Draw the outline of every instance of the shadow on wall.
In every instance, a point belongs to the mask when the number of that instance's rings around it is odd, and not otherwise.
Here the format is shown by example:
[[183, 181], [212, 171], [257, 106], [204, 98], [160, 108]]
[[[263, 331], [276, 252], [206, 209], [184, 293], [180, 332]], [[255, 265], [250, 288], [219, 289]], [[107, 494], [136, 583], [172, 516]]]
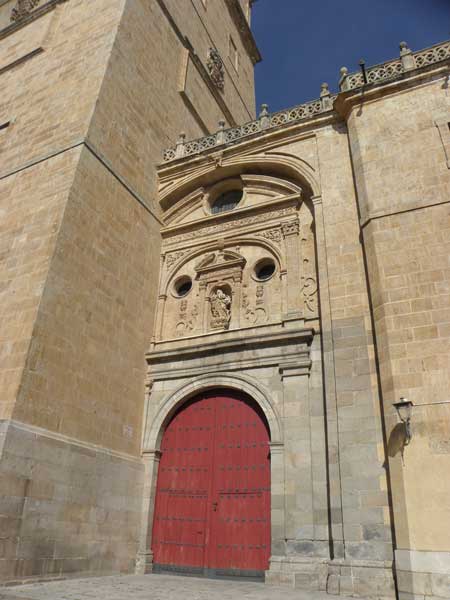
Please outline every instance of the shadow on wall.
[[388, 453], [389, 457], [393, 458], [400, 453], [403, 462], [405, 446], [408, 444], [408, 440], [404, 423], [397, 423], [391, 432], [388, 442]]

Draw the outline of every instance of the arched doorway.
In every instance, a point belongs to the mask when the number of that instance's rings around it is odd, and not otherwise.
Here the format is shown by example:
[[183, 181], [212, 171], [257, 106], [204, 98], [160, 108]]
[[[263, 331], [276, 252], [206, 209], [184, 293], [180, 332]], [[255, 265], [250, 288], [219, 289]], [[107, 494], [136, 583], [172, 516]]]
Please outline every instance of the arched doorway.
[[161, 445], [161, 458], [158, 475], [152, 537], [153, 567], [155, 572], [180, 572], [219, 576], [262, 577], [269, 566], [270, 547], [270, 436], [265, 418], [256, 403], [245, 394], [223, 389], [207, 391], [194, 397], [175, 414], [165, 430]]

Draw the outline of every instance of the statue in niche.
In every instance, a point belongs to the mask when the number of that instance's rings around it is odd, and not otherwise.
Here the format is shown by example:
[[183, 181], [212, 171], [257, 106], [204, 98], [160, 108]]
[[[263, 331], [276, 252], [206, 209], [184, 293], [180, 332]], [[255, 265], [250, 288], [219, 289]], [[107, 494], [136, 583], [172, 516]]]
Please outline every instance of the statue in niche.
[[219, 287], [211, 296], [210, 300], [212, 317], [211, 322], [211, 326], [214, 328], [221, 328], [228, 329], [231, 317], [231, 297], [222, 290]]

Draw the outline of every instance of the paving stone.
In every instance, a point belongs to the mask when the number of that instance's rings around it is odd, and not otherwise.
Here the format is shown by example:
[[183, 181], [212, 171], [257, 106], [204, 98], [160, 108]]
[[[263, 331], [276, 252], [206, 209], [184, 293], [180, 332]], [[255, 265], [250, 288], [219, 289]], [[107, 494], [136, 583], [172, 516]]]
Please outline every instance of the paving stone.
[[234, 600], [238, 598], [246, 600], [329, 600], [329, 595], [321, 592], [310, 592], [252, 582], [216, 580], [162, 575], [147, 575], [145, 576], [117, 576], [38, 583], [0, 589], [0, 600], [88, 600], [92, 599], [103, 600], [175, 600], [181, 599], [186, 600]]

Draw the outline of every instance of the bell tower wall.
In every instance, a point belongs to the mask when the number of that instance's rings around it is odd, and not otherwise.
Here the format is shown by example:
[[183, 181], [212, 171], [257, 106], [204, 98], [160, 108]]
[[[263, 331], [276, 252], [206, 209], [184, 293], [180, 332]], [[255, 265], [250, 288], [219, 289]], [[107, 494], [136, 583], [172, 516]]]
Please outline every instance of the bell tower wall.
[[[7, 581], [69, 573], [133, 571], [138, 541], [139, 516], [143, 482], [140, 449], [145, 374], [144, 355], [151, 337], [159, 264], [161, 222], [155, 201], [156, 171], [164, 147], [174, 143], [182, 130], [194, 138], [215, 130], [220, 119], [231, 125], [254, 117], [253, 64], [260, 58], [239, 2], [184, 2], [129, 0], [54, 0], [31, 2], [13, 1], [0, 6], [0, 77], [3, 91], [0, 119], [2, 215], [1, 308], [1, 336], [5, 351], [0, 369], [0, 484], [2, 491], [1, 525], [7, 551], [0, 558], [0, 579]], [[239, 58], [230, 63], [230, 48], [235, 48]]]

